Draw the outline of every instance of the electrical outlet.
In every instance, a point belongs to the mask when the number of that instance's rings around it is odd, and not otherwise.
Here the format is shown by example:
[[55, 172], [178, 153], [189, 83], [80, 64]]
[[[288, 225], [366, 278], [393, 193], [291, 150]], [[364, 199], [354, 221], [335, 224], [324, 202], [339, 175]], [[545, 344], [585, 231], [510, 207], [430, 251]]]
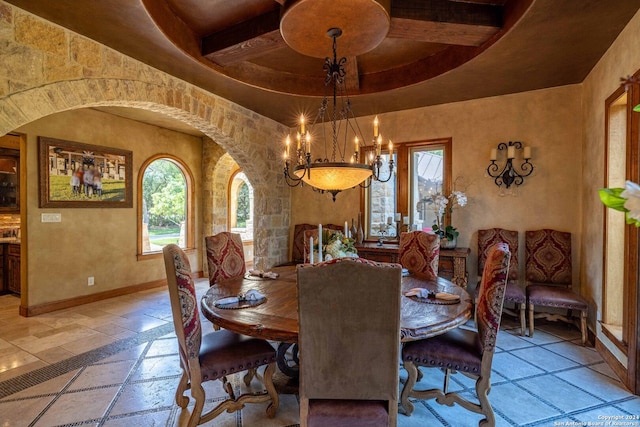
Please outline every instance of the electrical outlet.
[[61, 222], [61, 213], [42, 213], [41, 216], [41, 222], [46, 223], [57, 222]]
[[92, 276], [88, 277], [88, 286], [93, 286], [95, 284], [94, 279], [94, 278], [95, 277]]

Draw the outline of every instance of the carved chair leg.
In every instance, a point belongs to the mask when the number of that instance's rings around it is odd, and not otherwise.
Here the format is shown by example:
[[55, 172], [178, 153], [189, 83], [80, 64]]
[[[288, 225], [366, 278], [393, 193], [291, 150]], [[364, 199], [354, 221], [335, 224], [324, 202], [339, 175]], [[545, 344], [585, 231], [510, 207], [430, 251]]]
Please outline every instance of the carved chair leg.
[[480, 411], [486, 418], [480, 421], [479, 424], [480, 427], [495, 427], [495, 415], [489, 400], [488, 396], [490, 392], [491, 388], [490, 380], [490, 376], [481, 375], [476, 382], [476, 392], [480, 405]]
[[529, 304], [529, 338], [533, 337], [534, 333], [534, 305], [530, 303]]
[[525, 336], [526, 328], [526, 317], [525, 313], [526, 309], [526, 303], [520, 303], [520, 307], [519, 312], [520, 316], [521, 336]]
[[188, 422], [187, 427], [195, 427], [200, 424], [202, 411], [204, 406], [205, 400], [205, 394], [204, 390], [200, 384], [196, 385], [198, 386], [192, 388], [191, 393], [195, 400], [195, 405], [192, 412]]
[[246, 386], [249, 386], [252, 380], [256, 375], [257, 368], [251, 368], [253, 369], [249, 369], [243, 378], [243, 380]]
[[266, 411], [268, 418], [274, 418], [277, 411], [279, 407], [279, 396], [277, 392], [273, 383], [273, 375], [275, 372], [276, 367], [276, 363], [271, 363], [267, 365], [263, 374], [263, 383], [267, 391], [267, 394], [271, 397], [271, 402], [268, 406]]
[[444, 370], [445, 376], [444, 375], [443, 392], [444, 394], [448, 393], [448, 388], [450, 377], [451, 370], [447, 368], [447, 369]]
[[178, 384], [175, 395], [176, 404], [182, 409], [186, 408], [189, 402], [189, 398], [183, 394], [185, 391], [190, 388], [187, 373], [183, 369], [182, 375]]
[[581, 311], [580, 330], [581, 328], [581, 339], [582, 345], [585, 345], [587, 340], [587, 311], [585, 311], [587, 310]]
[[414, 412], [414, 407], [413, 403], [409, 401], [409, 396], [415, 385], [419, 371], [416, 365], [412, 362], [408, 361], [404, 361], [404, 366], [408, 374], [407, 379], [401, 393], [401, 405], [404, 410], [406, 416], [410, 416]]

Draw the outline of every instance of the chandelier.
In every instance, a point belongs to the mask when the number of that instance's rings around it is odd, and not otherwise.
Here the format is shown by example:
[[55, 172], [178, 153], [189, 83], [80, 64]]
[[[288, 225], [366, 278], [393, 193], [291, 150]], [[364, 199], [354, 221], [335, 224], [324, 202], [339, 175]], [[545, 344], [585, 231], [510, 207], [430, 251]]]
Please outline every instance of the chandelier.
[[[325, 58], [323, 69], [326, 73], [325, 82], [325, 93], [316, 117], [308, 128], [302, 115], [296, 135], [296, 146], [292, 147], [291, 137], [287, 136], [285, 143], [284, 162], [284, 175], [286, 183], [291, 187], [307, 184], [317, 191], [332, 193], [334, 202], [338, 193], [344, 190], [358, 186], [365, 188], [374, 180], [381, 182], [388, 182], [393, 174], [393, 144], [389, 139], [388, 148], [389, 157], [388, 166], [388, 174], [385, 178], [381, 175], [383, 167], [382, 146], [382, 137], [379, 132], [379, 124], [377, 115], [373, 123], [373, 145], [367, 145], [352, 110], [345, 83], [346, 74], [344, 66], [347, 61], [346, 57], [337, 58], [337, 40], [342, 34], [341, 28], [332, 28], [327, 31], [327, 36], [333, 40], [332, 50], [333, 56]], [[324, 139], [324, 154], [312, 153], [311, 146], [316, 137]], [[370, 149], [370, 155], [365, 159], [359, 154], [362, 149]], [[325, 122], [330, 122], [330, 134], [328, 137]], [[332, 89], [331, 105], [327, 94]]]

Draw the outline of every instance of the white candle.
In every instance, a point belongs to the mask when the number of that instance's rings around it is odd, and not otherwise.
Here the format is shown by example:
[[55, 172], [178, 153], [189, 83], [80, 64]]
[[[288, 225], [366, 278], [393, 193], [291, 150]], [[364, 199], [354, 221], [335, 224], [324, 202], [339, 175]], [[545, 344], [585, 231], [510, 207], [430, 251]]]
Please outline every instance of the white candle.
[[494, 149], [491, 149], [490, 158], [490, 160], [496, 160], [497, 158], [497, 151], [494, 147]]
[[401, 213], [395, 213], [395, 221], [398, 222], [401, 220]]
[[404, 216], [403, 219], [403, 223], [404, 225], [408, 225], [409, 223], [409, 218], [408, 216]]
[[388, 218], [387, 216], [387, 224], [390, 225], [391, 225], [393, 221], [393, 217], [389, 216]]
[[319, 262], [322, 262], [324, 260], [323, 255], [322, 247], [323, 243], [322, 234], [323, 234], [322, 229], [322, 224], [319, 224], [318, 231], [318, 237], [319, 253], [319, 257], [318, 255]]
[[348, 237], [348, 225], [347, 221], [345, 221], [344, 226], [344, 236], [347, 237]]
[[508, 149], [507, 153], [508, 153], [507, 157], [510, 159], [516, 158], [515, 157], [515, 147], [513, 146], [509, 146]]
[[310, 236], [310, 246], [309, 260], [310, 264], [314, 264], [314, 255], [313, 242], [313, 238], [314, 237]]
[[524, 158], [527, 159], [531, 159], [531, 147], [527, 146], [525, 146], [524, 149]]

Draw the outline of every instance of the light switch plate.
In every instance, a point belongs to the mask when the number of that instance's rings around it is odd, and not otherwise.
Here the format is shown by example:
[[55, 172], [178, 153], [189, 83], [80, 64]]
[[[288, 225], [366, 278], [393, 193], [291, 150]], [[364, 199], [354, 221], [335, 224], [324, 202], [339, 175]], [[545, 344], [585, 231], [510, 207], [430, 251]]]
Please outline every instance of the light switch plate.
[[41, 216], [41, 222], [45, 223], [50, 222], [61, 222], [61, 213], [42, 213]]

